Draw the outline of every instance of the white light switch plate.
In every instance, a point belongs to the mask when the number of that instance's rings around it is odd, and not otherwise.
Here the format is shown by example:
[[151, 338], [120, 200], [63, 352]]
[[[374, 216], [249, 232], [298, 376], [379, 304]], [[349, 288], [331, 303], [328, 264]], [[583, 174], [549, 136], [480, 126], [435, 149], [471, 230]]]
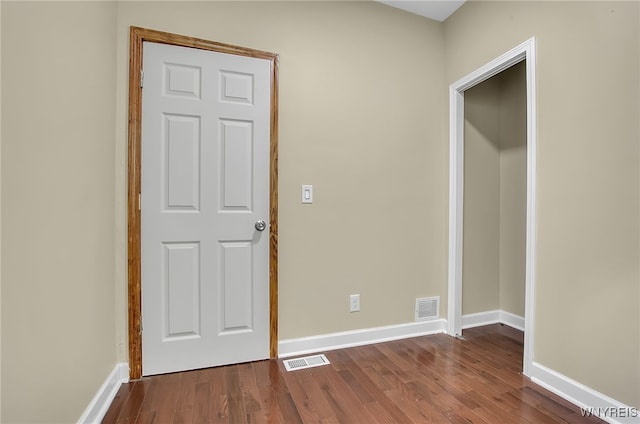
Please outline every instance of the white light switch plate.
[[356, 312], [360, 311], [360, 294], [354, 294], [350, 295], [350, 312]]
[[301, 192], [301, 199], [302, 203], [306, 203], [310, 204], [313, 203], [313, 186], [311, 185], [302, 185]]

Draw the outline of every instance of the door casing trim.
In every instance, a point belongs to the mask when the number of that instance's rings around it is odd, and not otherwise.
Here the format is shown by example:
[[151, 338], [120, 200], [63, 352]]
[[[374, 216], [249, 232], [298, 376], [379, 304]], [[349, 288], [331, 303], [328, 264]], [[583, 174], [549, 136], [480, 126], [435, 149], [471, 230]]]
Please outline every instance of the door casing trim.
[[141, 222], [139, 206], [139, 196], [141, 189], [141, 133], [142, 91], [141, 87], [143, 42], [153, 42], [263, 59], [270, 61], [271, 65], [270, 134], [270, 183], [269, 294], [270, 327], [269, 346], [270, 358], [276, 358], [278, 353], [278, 78], [279, 58], [278, 54], [181, 35], [131, 26], [130, 31], [128, 123], [128, 315], [128, 336], [130, 380], [142, 378], [141, 290]]
[[486, 80], [512, 66], [522, 61], [526, 61], [527, 127], [527, 177], [525, 291], [525, 309], [523, 367], [523, 374], [529, 376], [534, 359], [533, 345], [534, 341], [536, 239], [537, 147], [536, 78], [536, 47], [535, 38], [531, 38], [450, 85], [449, 90], [449, 146], [450, 150], [449, 167], [449, 239], [448, 262], [448, 316], [447, 333], [453, 336], [462, 336], [462, 279], [464, 167], [464, 91]]

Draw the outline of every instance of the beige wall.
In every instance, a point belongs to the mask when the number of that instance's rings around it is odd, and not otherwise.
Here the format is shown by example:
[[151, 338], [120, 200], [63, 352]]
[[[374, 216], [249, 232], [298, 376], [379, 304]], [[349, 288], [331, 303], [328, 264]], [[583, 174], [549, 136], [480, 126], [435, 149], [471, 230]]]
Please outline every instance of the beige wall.
[[463, 315], [499, 309], [500, 235], [500, 81], [496, 76], [470, 89], [465, 92], [464, 186], [463, 259], [463, 300], [462, 311]]
[[526, 170], [527, 164], [526, 149], [527, 125], [526, 104], [526, 69], [524, 61], [500, 73], [500, 224], [499, 309], [521, 317], [525, 317], [525, 271], [526, 249]]
[[[0, 421], [2, 416], [2, 390], [1, 392], [2, 384], [2, 348], [1, 350], [2, 342], [2, 327], [1, 323], [2, 311], [2, 244], [0, 241]], [[2, 118], [2, 102], [0, 101], [0, 187], [2, 187]], [[2, 203], [1, 188], [0, 191], [0, 240], [2, 240]], [[2, 56], [0, 53], [0, 99], [2, 98]], [[2, 39], [2, 32], [0, 27], [0, 51], [1, 53]], [[2, 21], [2, 7], [0, 7], [0, 25]]]
[[[129, 25], [135, 25], [280, 53], [279, 221], [279, 338], [283, 339], [414, 321], [415, 297], [444, 295], [446, 284], [446, 178], [447, 146], [443, 143], [446, 120], [442, 25], [374, 2], [198, 2], [192, 3], [158, 2], [122, 2], [118, 12], [118, 120], [117, 163], [126, 163], [126, 103]], [[117, 218], [124, 227], [126, 176], [124, 165], [117, 168]], [[300, 184], [314, 184], [314, 204], [300, 205]], [[119, 275], [126, 273], [126, 239], [121, 236], [118, 241]], [[347, 297], [352, 293], [361, 293], [361, 312], [349, 314]], [[125, 281], [119, 277], [119, 311], [126, 310]], [[120, 339], [125, 339], [125, 327], [120, 327]]]
[[114, 209], [115, 47], [115, 3], [15, 3], [2, 1], [2, 351], [2, 422], [49, 423], [76, 422], [116, 363], [114, 295]]
[[535, 342], [533, 348], [534, 360], [596, 390], [630, 405], [640, 406], [640, 369], [638, 361], [640, 340], [637, 336], [640, 319], [637, 303], [639, 288], [638, 256], [639, 128], [639, 2], [468, 2], [445, 23], [445, 40], [447, 83], [451, 83], [535, 35], [537, 44], [538, 184]]
[[[280, 335], [282, 339], [412, 321], [415, 297], [441, 295], [441, 315], [446, 317], [447, 186], [446, 86], [531, 36], [538, 39], [539, 180], [538, 277], [535, 360], [625, 403], [640, 405], [640, 337], [638, 251], [640, 213], [638, 101], [638, 3], [467, 3], [444, 25], [371, 2], [108, 2], [15, 3], [2, 1], [2, 223], [2, 422], [74, 422], [117, 362], [127, 360], [126, 182], [128, 26], [137, 25], [280, 53]], [[315, 184], [314, 205], [299, 205], [301, 183]], [[348, 294], [358, 292], [362, 295], [362, 312], [348, 314]]]
[[463, 315], [496, 310], [501, 310], [524, 317], [526, 203], [526, 79], [524, 61], [465, 91], [465, 150], [463, 274]]
[[[13, 106], [3, 117], [3, 230], [3, 263], [3, 326], [3, 384], [13, 389], [3, 392], [3, 421], [75, 421], [117, 361], [127, 361], [126, 157], [128, 34], [130, 24], [280, 53], [280, 337], [289, 338], [413, 321], [414, 298], [446, 293], [446, 172], [444, 56], [441, 24], [372, 2], [266, 3], [233, 2], [3, 3], [3, 41], [3, 76], [3, 104]], [[314, 205], [299, 205], [301, 183], [315, 184]], [[362, 312], [348, 314], [348, 294], [358, 292], [362, 297]], [[38, 100], [24, 103], [25, 95]]]

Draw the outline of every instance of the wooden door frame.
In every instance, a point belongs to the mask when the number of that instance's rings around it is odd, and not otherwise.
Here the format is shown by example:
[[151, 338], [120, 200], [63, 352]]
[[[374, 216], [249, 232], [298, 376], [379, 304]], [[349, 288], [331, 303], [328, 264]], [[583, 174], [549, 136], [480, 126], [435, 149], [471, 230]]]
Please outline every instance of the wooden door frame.
[[131, 26], [130, 31], [128, 129], [128, 331], [130, 379], [138, 379], [142, 377], [141, 288], [141, 216], [139, 206], [139, 195], [141, 191], [141, 157], [142, 91], [141, 87], [143, 42], [153, 42], [269, 60], [271, 64], [270, 135], [270, 217], [269, 261], [270, 357], [276, 359], [278, 351], [278, 191], [278, 76], [279, 54], [241, 47], [185, 36]]

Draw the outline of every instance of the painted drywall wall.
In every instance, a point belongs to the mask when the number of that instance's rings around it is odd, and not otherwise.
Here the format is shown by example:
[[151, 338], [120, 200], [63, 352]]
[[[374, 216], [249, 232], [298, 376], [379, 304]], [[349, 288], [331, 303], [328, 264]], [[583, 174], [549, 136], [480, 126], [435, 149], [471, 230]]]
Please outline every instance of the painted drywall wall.
[[468, 2], [444, 23], [447, 83], [453, 82], [535, 35], [537, 48], [538, 172], [537, 190], [538, 201], [536, 285], [533, 360], [628, 405], [640, 406], [640, 340], [637, 336], [640, 319], [637, 303], [639, 288], [638, 256], [639, 162], [639, 46], [639, 2]]
[[488, 80], [470, 89], [465, 92], [464, 186], [463, 259], [463, 276], [462, 311], [463, 315], [499, 309], [500, 233], [500, 83], [497, 77]]
[[526, 101], [526, 69], [524, 61], [500, 73], [500, 189], [500, 239], [499, 248], [500, 252], [499, 273], [499, 309], [521, 317], [525, 317], [526, 220], [526, 177], [527, 161], [526, 150], [527, 124]]
[[[121, 2], [118, 7], [117, 174], [117, 228], [126, 228], [126, 104], [129, 26], [139, 26], [274, 52], [280, 54], [279, 208], [279, 337], [285, 339], [414, 321], [415, 298], [446, 293], [446, 176], [447, 148], [443, 142], [446, 120], [442, 24], [373, 2]], [[118, 234], [118, 311], [126, 315], [126, 235]], [[300, 204], [300, 184], [314, 185], [314, 204]], [[348, 295], [354, 293], [361, 294], [361, 312], [349, 313]], [[119, 338], [126, 341], [126, 326], [119, 326]]]
[[[443, 53], [441, 24], [375, 3], [123, 2], [15, 3], [2, 1], [3, 83], [2, 104], [11, 106], [11, 112], [3, 115], [3, 168], [2, 206], [3, 242], [3, 283], [2, 382], [12, 390], [3, 392], [3, 422], [68, 422], [76, 420], [118, 360], [127, 360], [126, 319], [126, 133], [128, 38], [129, 25], [138, 25], [280, 53], [280, 223], [280, 279], [280, 336], [285, 338], [412, 321], [414, 298], [445, 293], [446, 163]], [[299, 205], [299, 184], [314, 183], [315, 204]], [[362, 295], [362, 312], [348, 314], [347, 294], [355, 292]]]
[[526, 199], [526, 79], [524, 61], [465, 91], [465, 150], [463, 274], [463, 315], [498, 310], [503, 310], [524, 318]]
[[114, 180], [115, 76], [115, 4], [110, 2], [2, 2], [2, 255], [2, 423], [68, 423], [77, 421], [116, 363], [114, 280]]
[[[128, 64], [128, 25], [138, 25], [273, 51], [281, 54], [280, 221], [281, 337], [286, 338], [412, 320], [413, 297], [436, 294], [446, 297], [446, 233], [447, 191], [446, 85], [535, 34], [538, 38], [541, 198], [538, 307], [546, 312], [536, 320], [535, 360], [626, 403], [637, 405], [640, 331], [637, 259], [640, 185], [638, 181], [638, 7], [635, 3], [516, 4], [471, 2], [443, 26], [418, 18], [376, 3], [150, 3], [3, 3], [2, 8], [2, 421], [75, 421], [117, 360], [126, 360], [126, 71]], [[300, 183], [314, 183], [317, 202], [310, 206], [298, 205]], [[362, 295], [363, 312], [347, 315], [347, 294], [358, 289]], [[37, 99], [26, 110], [24, 97]], [[113, 359], [113, 339], [118, 347], [118, 359]]]
[[[0, 420], [2, 416], [2, 381], [1, 377], [2, 373], [2, 351], [1, 347], [2, 333], [1, 316], [2, 318], [2, 244], [0, 241]], [[0, 192], [1, 194], [2, 180], [2, 106], [2, 102], [0, 101]], [[0, 240], [2, 240], [2, 197], [0, 194]], [[2, 98], [2, 56], [0, 53], [0, 99]], [[2, 39], [2, 32], [0, 29], [0, 51], [1, 53]], [[0, 7], [0, 24], [2, 21], [2, 7]]]

